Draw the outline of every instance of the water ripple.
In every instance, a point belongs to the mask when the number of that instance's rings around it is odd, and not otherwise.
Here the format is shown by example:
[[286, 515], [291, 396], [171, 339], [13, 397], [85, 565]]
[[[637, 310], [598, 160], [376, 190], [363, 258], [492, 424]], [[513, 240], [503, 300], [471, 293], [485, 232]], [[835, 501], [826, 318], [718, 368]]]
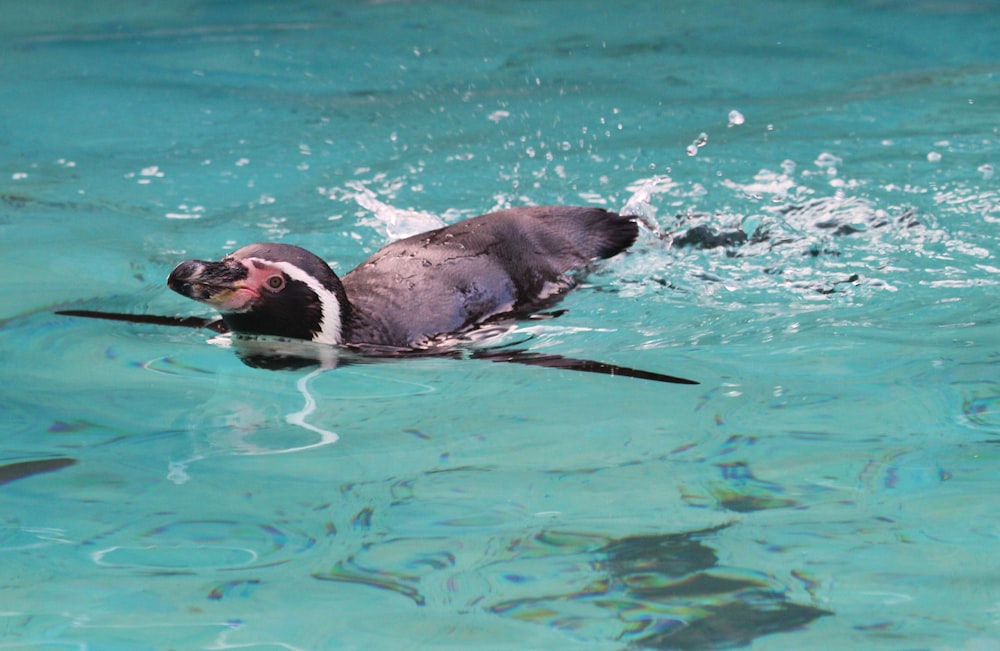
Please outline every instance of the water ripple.
[[[126, 527], [108, 536], [100, 536], [91, 543], [101, 547], [89, 554], [93, 563], [106, 568], [140, 570], [158, 573], [176, 573], [189, 574], [212, 571], [270, 567], [292, 561], [316, 546], [317, 538], [291, 526], [266, 523], [258, 524], [226, 519], [208, 520], [172, 520], [146, 529], [138, 525]], [[122, 541], [115, 544], [107, 544], [113, 540]]]

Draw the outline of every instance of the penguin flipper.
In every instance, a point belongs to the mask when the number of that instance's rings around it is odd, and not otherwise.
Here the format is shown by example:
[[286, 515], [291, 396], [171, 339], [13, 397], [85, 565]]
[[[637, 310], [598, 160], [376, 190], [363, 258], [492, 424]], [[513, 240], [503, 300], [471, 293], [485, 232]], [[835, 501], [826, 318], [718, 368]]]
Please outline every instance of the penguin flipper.
[[59, 315], [90, 318], [147, 324], [208, 329], [220, 333], [225, 333], [229, 330], [221, 319], [212, 319], [194, 316], [184, 317], [108, 312], [89, 310], [83, 310], [67, 309], [54, 312]]
[[470, 358], [498, 362], [511, 363], [609, 375], [675, 384], [696, 385], [700, 382], [684, 378], [596, 361], [565, 357], [560, 355], [539, 353], [530, 351], [505, 349], [497, 350], [479, 349], [470, 354]]

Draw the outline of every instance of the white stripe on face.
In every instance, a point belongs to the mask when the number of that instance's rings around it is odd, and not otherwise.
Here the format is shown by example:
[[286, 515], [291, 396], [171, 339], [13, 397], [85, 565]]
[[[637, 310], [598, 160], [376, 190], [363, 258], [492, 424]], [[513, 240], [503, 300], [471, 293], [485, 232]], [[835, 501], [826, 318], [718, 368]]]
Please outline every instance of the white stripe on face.
[[[248, 258], [243, 261], [255, 266], [269, 267], [280, 270], [290, 278], [304, 283], [315, 292], [320, 302], [322, 310], [322, 315], [319, 326], [319, 331], [314, 334], [312, 341], [319, 343], [337, 345], [342, 342], [342, 325], [341, 308], [338, 298], [334, 293], [327, 289], [315, 278], [289, 262], [281, 261], [273, 261], [257, 258]], [[250, 273], [254, 273], [253, 269], [249, 267]]]

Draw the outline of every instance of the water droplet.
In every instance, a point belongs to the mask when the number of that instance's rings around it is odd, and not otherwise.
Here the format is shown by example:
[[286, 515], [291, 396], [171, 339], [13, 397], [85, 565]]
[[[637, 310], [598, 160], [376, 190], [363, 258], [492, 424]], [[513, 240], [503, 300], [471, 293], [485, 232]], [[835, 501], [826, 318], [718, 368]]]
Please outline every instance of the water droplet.
[[686, 149], [687, 155], [692, 156], [696, 155], [698, 149], [706, 145], [708, 140], [708, 133], [702, 132]]

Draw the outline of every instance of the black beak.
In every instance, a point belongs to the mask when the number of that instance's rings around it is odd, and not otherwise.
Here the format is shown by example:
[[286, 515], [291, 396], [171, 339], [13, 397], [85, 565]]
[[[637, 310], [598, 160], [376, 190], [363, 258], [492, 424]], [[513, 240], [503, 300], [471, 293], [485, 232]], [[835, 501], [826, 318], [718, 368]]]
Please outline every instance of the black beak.
[[225, 304], [232, 294], [240, 289], [247, 276], [247, 268], [237, 261], [225, 260], [218, 262], [208, 262], [197, 260], [188, 260], [180, 263], [170, 274], [167, 281], [168, 288], [182, 295], [192, 299], [214, 305]]

